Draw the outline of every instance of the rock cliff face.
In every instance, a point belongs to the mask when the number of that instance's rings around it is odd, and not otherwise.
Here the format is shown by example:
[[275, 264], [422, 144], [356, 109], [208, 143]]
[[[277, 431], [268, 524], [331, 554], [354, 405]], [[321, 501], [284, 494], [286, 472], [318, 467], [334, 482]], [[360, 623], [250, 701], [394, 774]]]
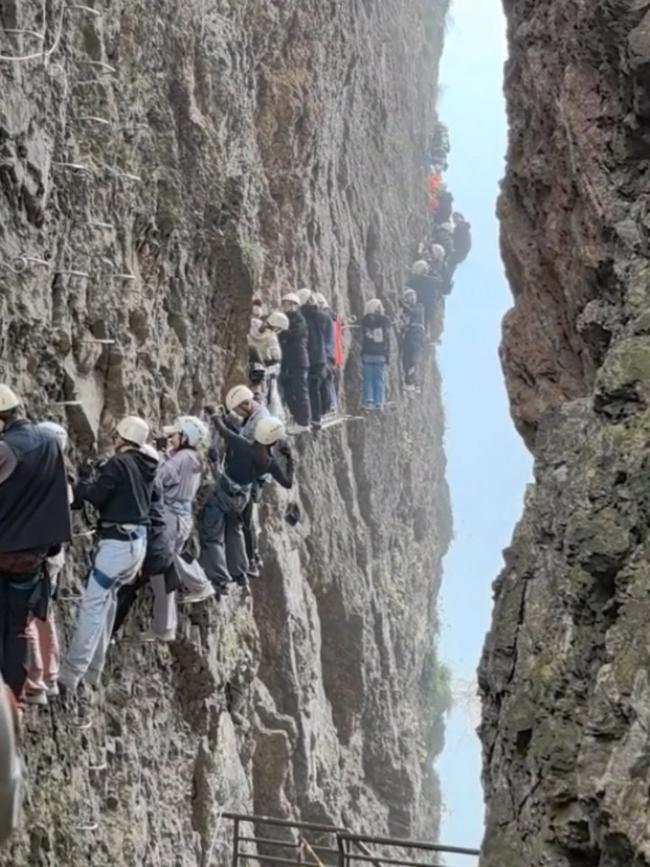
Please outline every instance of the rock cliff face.
[[[70, 429], [73, 459], [106, 446], [113, 421], [126, 411], [143, 413], [156, 426], [178, 412], [198, 411], [242, 375], [251, 298], [256, 290], [271, 304], [287, 289], [306, 284], [320, 288], [347, 319], [376, 294], [395, 304], [412, 244], [426, 232], [426, 142], [435, 121], [435, 85], [446, 3], [442, 0], [186, 0], [91, 0], [85, 5], [56, 0], [15, 0], [0, 5], [0, 376], [26, 395], [32, 416], [64, 421]], [[441, 718], [434, 705], [437, 669], [432, 644], [441, 559], [451, 534], [442, 449], [443, 422], [437, 371], [429, 364], [423, 398], [401, 396], [395, 366], [391, 374], [392, 407], [382, 416], [339, 427], [297, 445], [303, 524], [291, 531], [281, 520], [283, 494], [271, 492], [262, 510], [264, 571], [248, 603], [236, 598], [192, 608], [183, 618], [180, 640], [167, 649], [138, 644], [136, 636], [148, 619], [145, 599], [111, 655], [88, 731], [78, 731], [65, 714], [29, 711], [25, 735], [29, 785], [25, 829], [0, 864], [208, 867], [226, 857], [220, 810], [241, 809], [429, 837], [437, 831], [439, 798], [430, 758], [441, 747]], [[348, 411], [358, 407], [359, 354], [351, 347], [344, 382]], [[73, 588], [88, 564], [89, 542], [79, 538], [66, 577]], [[63, 634], [69, 635], [75, 602], [57, 605]]]
[[515, 296], [515, 307], [506, 319], [502, 354], [516, 422], [536, 456], [535, 478], [503, 572], [495, 585], [496, 608], [480, 671], [484, 703], [482, 731], [488, 816], [483, 866], [613, 867], [650, 864], [648, 823], [650, 668], [647, 625], [650, 608], [648, 461], [650, 425], [650, 271], [648, 267], [648, 74], [650, 58], [650, 2], [602, 0], [588, 4], [507, 2], [511, 56], [506, 75], [511, 131], [508, 170], [500, 206], [504, 254]]

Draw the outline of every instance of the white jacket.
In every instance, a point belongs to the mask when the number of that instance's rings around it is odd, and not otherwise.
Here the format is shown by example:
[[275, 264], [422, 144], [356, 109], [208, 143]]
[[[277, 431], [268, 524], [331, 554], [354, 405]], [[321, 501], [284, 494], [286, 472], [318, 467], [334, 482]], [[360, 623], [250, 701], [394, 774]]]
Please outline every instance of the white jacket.
[[277, 334], [270, 330], [262, 330], [264, 322], [254, 317], [251, 321], [251, 327], [248, 336], [248, 344], [249, 348], [257, 350], [264, 364], [277, 363], [281, 362], [282, 354], [281, 349]]

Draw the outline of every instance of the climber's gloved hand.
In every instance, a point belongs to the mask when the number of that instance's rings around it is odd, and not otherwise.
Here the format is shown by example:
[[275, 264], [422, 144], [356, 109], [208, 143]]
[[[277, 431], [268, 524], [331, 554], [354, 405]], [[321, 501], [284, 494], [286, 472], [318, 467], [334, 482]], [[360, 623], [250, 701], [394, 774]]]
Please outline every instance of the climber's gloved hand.
[[78, 466], [77, 473], [77, 480], [80, 482], [87, 482], [93, 477], [97, 463], [91, 459], [87, 458]]

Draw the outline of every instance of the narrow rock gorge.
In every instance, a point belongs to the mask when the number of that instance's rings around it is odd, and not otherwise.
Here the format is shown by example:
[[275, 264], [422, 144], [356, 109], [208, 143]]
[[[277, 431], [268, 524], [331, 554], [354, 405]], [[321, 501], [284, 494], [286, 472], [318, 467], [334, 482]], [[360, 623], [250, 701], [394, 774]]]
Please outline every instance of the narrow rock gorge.
[[[377, 295], [395, 309], [414, 247], [427, 233], [427, 142], [436, 122], [436, 82], [447, 0], [115, 0], [3, 0], [0, 4], [0, 378], [24, 395], [32, 418], [62, 421], [71, 432], [72, 462], [107, 449], [113, 422], [126, 412], [141, 413], [157, 428], [179, 412], [199, 412], [243, 376], [252, 294], [276, 305], [281, 293], [305, 284], [324, 292], [347, 322], [362, 314], [364, 301]], [[431, 759], [442, 747], [442, 711], [436, 705], [435, 600], [451, 525], [442, 443], [444, 424], [437, 367], [428, 363], [423, 396], [402, 394], [393, 360], [387, 413], [326, 430], [318, 440], [296, 440], [301, 524], [291, 529], [282, 519], [288, 494], [272, 491], [261, 510], [263, 571], [248, 602], [236, 596], [184, 610], [178, 641], [168, 647], [140, 644], [137, 633], [148, 623], [150, 601], [145, 598], [111, 653], [88, 731], [73, 727], [65, 713], [29, 710], [23, 733], [28, 785], [23, 829], [0, 862], [15, 867], [209, 867], [228, 858], [220, 813], [228, 809], [287, 816], [409, 836], [435, 837], [440, 817], [440, 797]], [[613, 438], [642, 419], [644, 388], [624, 390], [625, 354], [602, 382], [600, 413], [592, 422]], [[83, 520], [75, 518], [76, 538], [64, 582], [69, 590], [79, 587], [92, 551]], [[359, 350], [350, 328], [344, 382], [345, 407], [354, 415], [359, 404]], [[69, 637], [76, 602], [62, 597], [56, 605], [64, 641]], [[628, 346], [635, 365], [645, 356], [642, 329]], [[629, 135], [640, 146], [642, 134], [620, 130], [616, 146], [623, 149]], [[632, 473], [617, 488], [621, 494], [643, 478]], [[610, 567], [604, 568], [603, 595], [613, 587]], [[641, 181], [618, 169], [626, 187]]]
[[650, 650], [646, 631], [650, 606], [650, 462], [650, 270], [648, 260], [650, 5], [646, 0], [595, 0], [589, 3], [508, 1], [510, 58], [505, 76], [511, 130], [507, 172], [500, 203], [503, 254], [516, 302], [505, 320], [502, 356], [515, 422], [535, 456], [535, 478], [526, 495], [525, 511], [495, 586], [496, 607], [480, 670], [483, 712], [484, 779], [488, 811], [482, 867], [631, 867], [649, 864]]

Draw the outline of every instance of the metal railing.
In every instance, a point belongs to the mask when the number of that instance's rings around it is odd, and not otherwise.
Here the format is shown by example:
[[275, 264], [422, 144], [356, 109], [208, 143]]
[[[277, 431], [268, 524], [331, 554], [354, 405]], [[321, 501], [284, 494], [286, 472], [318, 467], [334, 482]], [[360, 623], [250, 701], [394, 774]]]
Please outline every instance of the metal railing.
[[[417, 859], [420, 853], [433, 853], [438, 856], [454, 855], [469, 867], [473, 867], [480, 853], [477, 849], [449, 846], [405, 839], [353, 833], [346, 828], [323, 824], [289, 820], [251, 814], [224, 813], [223, 818], [233, 823], [232, 853], [232, 867], [240, 867], [241, 863], [247, 861], [286, 867], [325, 867], [330, 864], [339, 867], [383, 867], [387, 865], [402, 867], [444, 867], [441, 863], [433, 863]], [[242, 825], [254, 825], [253, 833], [242, 833]], [[371, 850], [367, 844], [381, 847], [381, 851]], [[288, 837], [272, 836], [275, 832], [286, 833]]]

